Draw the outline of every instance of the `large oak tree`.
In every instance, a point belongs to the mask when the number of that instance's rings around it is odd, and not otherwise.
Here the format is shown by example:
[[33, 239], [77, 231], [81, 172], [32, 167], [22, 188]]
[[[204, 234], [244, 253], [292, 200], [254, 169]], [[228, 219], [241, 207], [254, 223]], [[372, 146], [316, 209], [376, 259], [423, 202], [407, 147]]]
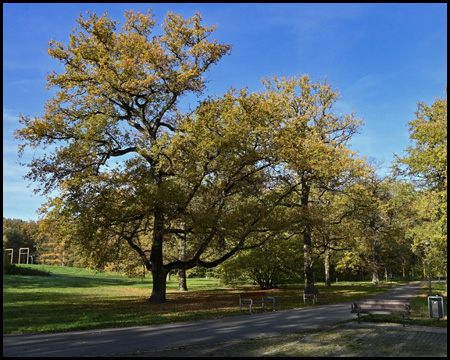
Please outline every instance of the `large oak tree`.
[[265, 90], [251, 93], [246, 89], [229, 91], [222, 96], [203, 99], [192, 113], [184, 114], [178, 110], [179, 98], [186, 94], [201, 94], [205, 87], [204, 73], [223, 56], [230, 53], [231, 46], [208, 40], [215, 27], [202, 26], [200, 13], [188, 20], [169, 12], [162, 26], [164, 35], [153, 35], [155, 21], [150, 11], [145, 14], [125, 12], [126, 21], [122, 28], [105, 14], [101, 17], [90, 13], [88, 19], [81, 16], [67, 46], [51, 40], [48, 53], [64, 65], [62, 74], [53, 73], [48, 76], [48, 86], [58, 88], [56, 95], [46, 103], [44, 116], [20, 116], [24, 127], [15, 133], [23, 141], [21, 152], [27, 147], [46, 149], [46, 154], [31, 161], [28, 178], [39, 183], [44, 194], [57, 190], [42, 209], [47, 229], [75, 249], [93, 267], [101, 269], [113, 261], [127, 261], [133, 252], [153, 275], [152, 302], [166, 301], [166, 274], [172, 270], [186, 270], [197, 266], [214, 267], [228, 259], [238, 251], [262, 245], [269, 233], [300, 229], [304, 239], [307, 287], [314, 287], [311, 263], [311, 206], [314, 198], [346, 181], [359, 166], [358, 160], [345, 146], [360, 124], [354, 115], [338, 115], [333, 107], [338, 95], [327, 83], [312, 83], [308, 76], [264, 80]]
[[[119, 238], [127, 240], [131, 246], [137, 250], [134, 240], [142, 227], [140, 221], [153, 228], [150, 261], [156, 287], [152, 298], [156, 301], [164, 301], [166, 292], [161, 290], [161, 269], [165, 214], [162, 208], [162, 189], [166, 187], [165, 180], [169, 175], [160, 160], [166, 155], [159, 150], [166, 135], [177, 129], [176, 106], [181, 96], [189, 93], [201, 94], [205, 87], [204, 73], [224, 55], [229, 53], [232, 46], [208, 40], [215, 27], [202, 26], [200, 13], [188, 20], [169, 11], [162, 26], [163, 35], [152, 34], [156, 22], [150, 10], [145, 15], [132, 11], [125, 12], [126, 21], [119, 31], [117, 22], [104, 15], [88, 14], [87, 20], [80, 14], [67, 46], [52, 40], [49, 44], [48, 54], [65, 66], [61, 75], [54, 72], [48, 76], [48, 88], [54, 87], [58, 89], [55, 96], [47, 102], [45, 114], [32, 119], [28, 116], [22, 116], [23, 129], [17, 131], [17, 136], [25, 141], [21, 151], [27, 146], [48, 148], [49, 155], [34, 159], [29, 165], [31, 169], [27, 177], [42, 184], [41, 190], [46, 194], [55, 189], [61, 190], [61, 195], [50, 201], [55, 219], [57, 213], [60, 223], [64, 215], [72, 233], [90, 238], [103, 236], [106, 226], [112, 227]], [[94, 254], [109, 247], [99, 245], [92, 245]], [[100, 208], [106, 211], [93, 214], [91, 210]]]
[[[32, 160], [27, 178], [42, 184], [40, 191], [47, 195], [53, 190], [59, 190], [42, 209], [47, 228], [81, 254], [92, 267], [103, 269], [109, 262], [128, 260], [131, 251], [135, 251], [153, 277], [152, 301], [161, 302], [166, 300], [166, 274], [175, 269], [187, 269], [197, 266], [214, 267], [247, 246], [246, 241], [253, 232], [271, 231], [275, 227], [276, 206], [292, 187], [276, 192], [268, 191], [274, 182], [270, 180], [277, 172], [271, 148], [272, 131], [280, 130], [279, 119], [273, 118], [270, 106], [260, 94], [231, 90], [223, 96], [204, 100], [192, 114], [181, 114], [177, 109], [179, 98], [186, 93], [201, 94], [205, 87], [203, 74], [224, 55], [230, 52], [231, 46], [207, 40], [214, 29], [201, 25], [200, 13], [187, 20], [169, 12], [163, 24], [164, 35], [152, 35], [155, 20], [150, 12], [145, 15], [130, 11], [125, 13], [126, 22], [118, 32], [117, 22], [108, 18], [106, 13], [101, 17], [90, 13], [88, 20], [81, 16], [67, 46], [51, 40], [48, 53], [64, 65], [64, 73], [48, 75], [48, 87], [59, 88], [55, 96], [47, 102], [44, 116], [20, 116], [24, 127], [15, 134], [23, 143], [21, 151], [28, 147], [45, 149], [47, 154]], [[172, 250], [180, 240], [187, 241], [186, 250], [178, 258]]]

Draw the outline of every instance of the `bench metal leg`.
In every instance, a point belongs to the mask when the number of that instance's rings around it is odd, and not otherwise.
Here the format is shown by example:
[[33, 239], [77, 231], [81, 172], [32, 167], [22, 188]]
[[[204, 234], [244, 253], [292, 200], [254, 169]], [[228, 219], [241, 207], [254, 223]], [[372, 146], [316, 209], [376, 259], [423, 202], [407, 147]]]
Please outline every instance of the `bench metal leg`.
[[[250, 302], [249, 305], [250, 313], [252, 313], [252, 308], [253, 302]], [[239, 304], [240, 310], [241, 313], [242, 311], [242, 306], [243, 302], [241, 300]]]

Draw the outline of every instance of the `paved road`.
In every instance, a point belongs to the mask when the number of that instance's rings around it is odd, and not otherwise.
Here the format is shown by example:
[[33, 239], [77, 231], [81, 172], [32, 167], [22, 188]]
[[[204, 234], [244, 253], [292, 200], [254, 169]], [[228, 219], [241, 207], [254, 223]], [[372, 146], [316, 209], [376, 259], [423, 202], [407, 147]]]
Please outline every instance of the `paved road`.
[[[137, 352], [145, 352], [163, 348], [169, 348], [198, 345], [203, 345], [229, 341], [250, 339], [316, 328], [337, 323], [355, 318], [355, 315], [350, 313], [350, 302], [345, 303], [316, 306], [308, 308], [285, 310], [259, 314], [245, 315], [219, 319], [133, 327], [37, 334], [3, 335], [3, 356], [32, 356], [47, 357], [90, 356]], [[374, 298], [409, 299], [418, 294], [421, 282], [397, 287]]]

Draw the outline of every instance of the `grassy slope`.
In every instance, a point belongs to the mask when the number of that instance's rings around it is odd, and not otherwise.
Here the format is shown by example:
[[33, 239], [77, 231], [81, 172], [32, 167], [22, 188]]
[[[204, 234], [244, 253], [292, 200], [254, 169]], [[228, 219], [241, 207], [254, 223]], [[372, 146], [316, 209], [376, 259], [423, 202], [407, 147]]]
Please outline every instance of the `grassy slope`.
[[[189, 292], [179, 292], [176, 279], [168, 282], [167, 289], [167, 302], [163, 304], [151, 304], [147, 302], [151, 292], [151, 280], [128, 279], [118, 274], [104, 273], [95, 274], [85, 269], [39, 265], [31, 267], [50, 272], [52, 276], [3, 276], [3, 333], [43, 332], [131, 326], [224, 317], [240, 315], [236, 294], [244, 290], [257, 289], [257, 287], [249, 285], [233, 288], [225, 288], [215, 279], [188, 279]], [[318, 288], [329, 293], [329, 303], [337, 303], [375, 295], [385, 291], [396, 283], [386, 284], [376, 287], [368, 282], [348, 283], [342, 282], [327, 288], [319, 283]], [[269, 290], [276, 297], [276, 310], [303, 307], [301, 285], [291, 285], [281, 289]], [[423, 309], [422, 299], [413, 308], [419, 306]], [[424, 317], [422, 309], [419, 313]]]

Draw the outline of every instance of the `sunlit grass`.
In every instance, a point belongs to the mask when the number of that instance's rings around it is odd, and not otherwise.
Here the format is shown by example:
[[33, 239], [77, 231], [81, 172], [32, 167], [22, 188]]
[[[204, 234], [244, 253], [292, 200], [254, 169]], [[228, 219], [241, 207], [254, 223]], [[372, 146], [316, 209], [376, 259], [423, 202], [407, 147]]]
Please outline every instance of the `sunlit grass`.
[[[150, 279], [129, 279], [117, 273], [94, 273], [85, 269], [38, 265], [32, 265], [36, 268], [51, 272], [52, 276], [29, 276], [7, 275], [3, 277], [3, 333], [21, 333], [59, 331], [131, 326], [227, 317], [240, 315], [237, 293], [250, 290], [258, 290], [257, 286], [248, 284], [233, 288], [226, 288], [216, 279], [188, 279], [188, 292], [178, 292], [178, 283], [175, 276], [167, 284], [167, 302], [160, 304], [152, 304], [147, 301], [150, 296], [152, 285]], [[322, 282], [316, 284], [321, 292], [328, 292], [329, 303], [340, 303], [383, 293], [399, 283], [384, 283], [376, 287], [369, 282], [340, 282], [327, 288]], [[295, 284], [267, 291], [276, 297], [276, 310], [304, 307], [302, 297], [303, 285]], [[309, 300], [306, 306], [313, 306]], [[254, 311], [261, 311], [258, 307]]]

